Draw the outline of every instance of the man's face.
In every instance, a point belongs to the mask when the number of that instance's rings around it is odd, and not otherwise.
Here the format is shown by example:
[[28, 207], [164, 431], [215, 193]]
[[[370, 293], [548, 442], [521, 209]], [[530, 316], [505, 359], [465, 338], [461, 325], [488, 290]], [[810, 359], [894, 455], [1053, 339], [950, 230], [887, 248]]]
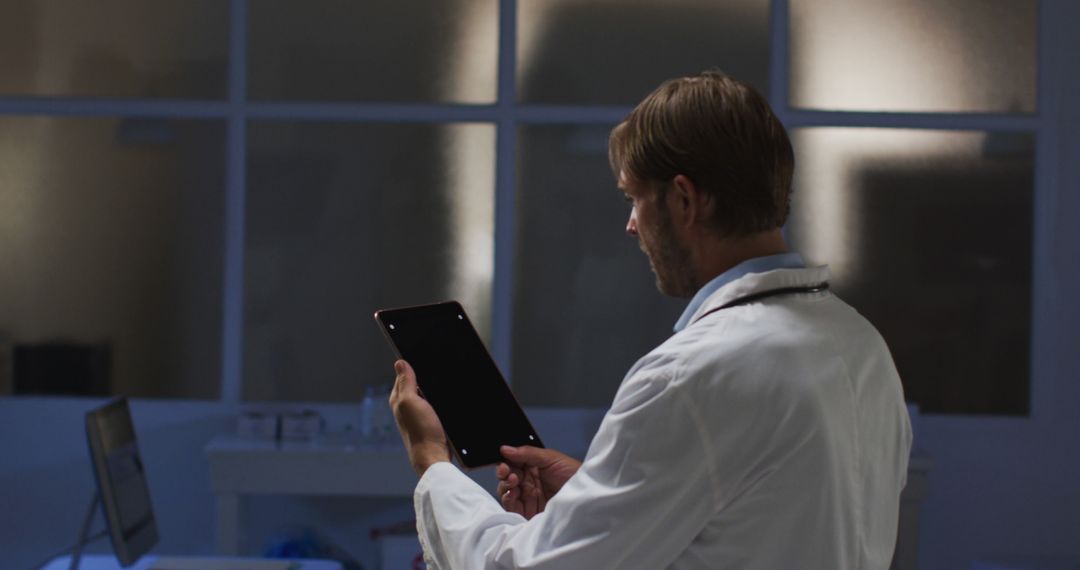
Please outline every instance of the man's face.
[[638, 237], [640, 247], [647, 256], [655, 276], [658, 289], [664, 294], [677, 297], [691, 297], [695, 291], [689, 250], [679, 239], [674, 230], [671, 212], [666, 203], [667, 193], [660, 187], [632, 179], [621, 172], [619, 179], [619, 186], [632, 208], [626, 228], [628, 234]]

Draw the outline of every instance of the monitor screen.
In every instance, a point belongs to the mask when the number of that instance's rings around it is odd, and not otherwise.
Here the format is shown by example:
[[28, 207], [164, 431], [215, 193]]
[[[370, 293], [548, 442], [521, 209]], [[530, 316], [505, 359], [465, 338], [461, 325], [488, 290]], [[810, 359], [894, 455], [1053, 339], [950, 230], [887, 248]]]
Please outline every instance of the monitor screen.
[[154, 546], [158, 539], [157, 530], [144, 468], [137, 445], [134, 427], [126, 398], [118, 398], [86, 414], [86, 431], [97, 488], [115, 554], [122, 566], [130, 565]]

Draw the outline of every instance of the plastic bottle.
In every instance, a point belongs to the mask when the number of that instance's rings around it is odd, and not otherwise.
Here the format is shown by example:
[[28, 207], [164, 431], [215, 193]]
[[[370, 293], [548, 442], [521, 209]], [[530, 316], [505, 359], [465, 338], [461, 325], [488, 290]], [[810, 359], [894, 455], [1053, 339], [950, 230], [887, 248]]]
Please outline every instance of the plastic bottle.
[[389, 403], [390, 386], [386, 385], [382, 385], [376, 394], [377, 401], [375, 401], [374, 410], [373, 426], [376, 438], [380, 441], [386, 441], [392, 434], [394, 427], [394, 422], [392, 412]]
[[361, 405], [359, 428], [361, 438], [365, 441], [374, 441], [377, 434], [376, 411], [377, 405], [374, 386], [367, 386]]

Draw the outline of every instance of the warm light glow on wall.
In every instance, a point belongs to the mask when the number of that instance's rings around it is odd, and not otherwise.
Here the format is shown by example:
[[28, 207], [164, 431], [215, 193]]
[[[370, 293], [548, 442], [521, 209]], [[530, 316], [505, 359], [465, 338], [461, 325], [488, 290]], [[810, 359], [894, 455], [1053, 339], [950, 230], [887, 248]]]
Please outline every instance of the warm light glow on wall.
[[876, 111], [947, 111], [966, 112], [991, 111], [1032, 112], [1035, 107], [1035, 43], [1038, 6], [1034, 0], [892, 0], [885, 2], [853, 2], [845, 0], [792, 0], [790, 38], [791, 103], [795, 107]]
[[494, 274], [494, 173], [495, 127], [486, 125], [471, 125], [450, 130], [446, 164], [449, 170], [450, 208], [449, 216], [452, 221], [451, 257], [457, 265], [453, 270], [449, 291], [473, 317], [474, 323], [484, 334], [488, 320], [482, 316], [490, 315], [491, 291]]
[[880, 161], [920, 161], [942, 156], [955, 156], [959, 149], [965, 146], [972, 152], [978, 152], [983, 136], [974, 133], [942, 137], [941, 132], [905, 129], [839, 128], [809, 128], [796, 130], [794, 136], [797, 153], [797, 163], [791, 222], [788, 229], [792, 241], [811, 263], [829, 265], [836, 281], [845, 281], [860, 255], [860, 219], [858, 206], [861, 175]]
[[[450, 209], [449, 215], [452, 221], [451, 257], [457, 265], [453, 271], [449, 291], [473, 317], [474, 324], [485, 337], [488, 333], [492, 286], [494, 274], [495, 127], [491, 125], [470, 125], [449, 130], [448, 140], [443, 148], [448, 149], [445, 163], [449, 171]], [[497, 45], [489, 41], [497, 36], [498, 20], [485, 3], [467, 2], [462, 8], [465, 13], [456, 21], [461, 30], [455, 34], [455, 55], [452, 59], [454, 70], [448, 76], [456, 79], [447, 87], [450, 100], [473, 100], [491, 91], [492, 68], [497, 67]]]

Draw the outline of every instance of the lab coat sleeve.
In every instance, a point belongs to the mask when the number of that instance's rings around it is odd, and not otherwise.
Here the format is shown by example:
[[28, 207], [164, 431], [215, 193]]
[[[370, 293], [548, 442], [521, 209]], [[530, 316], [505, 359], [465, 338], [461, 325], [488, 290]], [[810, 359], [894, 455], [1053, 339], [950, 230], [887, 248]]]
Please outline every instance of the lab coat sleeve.
[[716, 510], [716, 493], [701, 425], [686, 395], [677, 391], [666, 378], [630, 379], [621, 389], [612, 408], [603, 421], [581, 468], [547, 504], [546, 510], [530, 520], [505, 511], [494, 497], [447, 462], [433, 465], [420, 480], [414, 496], [420, 538], [430, 568], [473, 570], [503, 568], [553, 569], [582, 568], [658, 569], [667, 566], [686, 548]]

